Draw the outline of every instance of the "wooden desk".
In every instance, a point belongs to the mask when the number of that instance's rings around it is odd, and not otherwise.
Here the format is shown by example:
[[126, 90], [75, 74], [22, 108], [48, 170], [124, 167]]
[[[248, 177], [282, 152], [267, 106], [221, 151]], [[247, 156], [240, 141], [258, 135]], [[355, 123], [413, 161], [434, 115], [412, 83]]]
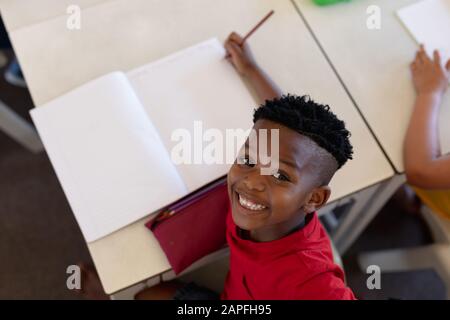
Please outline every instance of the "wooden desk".
[[[416, 0], [379, 0], [375, 2], [368, 0], [359, 0], [326, 7], [318, 7], [310, 0], [294, 0], [302, 15], [323, 48], [375, 135], [398, 173], [404, 172], [402, 152], [404, 138], [414, 103], [415, 94], [410, 74], [409, 64], [413, 59], [418, 46], [396, 15], [396, 10], [418, 1]], [[450, 92], [444, 98], [440, 119], [440, 135], [442, 152], [450, 152], [450, 128], [448, 124], [450, 117]], [[381, 28], [371, 30], [367, 28], [366, 21], [369, 16], [366, 11], [370, 5], [377, 5], [381, 11]]]

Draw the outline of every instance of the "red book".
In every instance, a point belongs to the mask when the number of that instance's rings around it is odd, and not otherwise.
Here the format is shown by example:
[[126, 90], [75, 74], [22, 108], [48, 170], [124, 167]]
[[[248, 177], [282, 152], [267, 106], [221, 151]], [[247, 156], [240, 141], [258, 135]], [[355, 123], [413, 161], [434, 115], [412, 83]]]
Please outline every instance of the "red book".
[[145, 225], [150, 229], [160, 244], [176, 274], [178, 274], [184, 270], [197, 260], [226, 246], [226, 217], [230, 204], [226, 182], [223, 178], [220, 181], [213, 183], [208, 186], [181, 200], [167, 209], [162, 211]]

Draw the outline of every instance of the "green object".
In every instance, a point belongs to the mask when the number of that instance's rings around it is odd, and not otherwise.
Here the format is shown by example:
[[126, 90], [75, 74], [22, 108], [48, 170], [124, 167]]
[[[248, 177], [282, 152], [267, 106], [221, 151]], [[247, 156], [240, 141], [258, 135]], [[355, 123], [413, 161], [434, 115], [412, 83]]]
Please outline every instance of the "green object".
[[333, 4], [341, 2], [347, 2], [351, 0], [313, 0], [314, 3], [320, 6], [330, 5]]

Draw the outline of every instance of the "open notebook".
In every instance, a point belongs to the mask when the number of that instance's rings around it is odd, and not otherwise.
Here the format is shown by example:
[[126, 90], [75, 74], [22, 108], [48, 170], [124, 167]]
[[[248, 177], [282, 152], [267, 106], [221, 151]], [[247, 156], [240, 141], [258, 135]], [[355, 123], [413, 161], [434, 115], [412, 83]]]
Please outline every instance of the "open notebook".
[[[252, 125], [252, 114], [255, 103], [243, 82], [231, 65], [225, 58], [224, 46], [216, 39], [212, 39], [126, 73], [116, 72], [108, 74], [90, 82], [30, 112], [86, 241], [91, 242], [107, 235], [174, 202], [228, 172], [230, 164], [174, 164], [171, 157], [172, 148], [181, 140], [172, 141], [171, 136], [175, 129], [185, 129], [191, 133], [193, 144], [202, 140], [194, 136], [194, 121], [202, 121], [202, 129], [216, 128], [224, 134], [226, 129], [250, 129]], [[244, 141], [236, 141], [238, 147]]]
[[447, 61], [450, 57], [450, 0], [423, 0], [398, 10], [397, 15], [417, 42], [425, 44], [428, 53], [431, 57], [433, 50], [437, 49], [441, 51], [442, 55], [442, 61]]

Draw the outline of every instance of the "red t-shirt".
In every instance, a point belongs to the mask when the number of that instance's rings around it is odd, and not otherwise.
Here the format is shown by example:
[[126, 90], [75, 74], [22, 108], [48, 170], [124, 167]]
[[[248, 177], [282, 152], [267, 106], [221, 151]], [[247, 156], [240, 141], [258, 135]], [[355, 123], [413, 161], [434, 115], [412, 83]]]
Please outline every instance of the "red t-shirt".
[[236, 226], [232, 218], [230, 207], [227, 217], [227, 240], [230, 250], [230, 269], [227, 276], [224, 290], [220, 298], [224, 300], [287, 300], [291, 299], [320, 300], [330, 299], [335, 300], [351, 300], [355, 298], [352, 292], [344, 283], [344, 274], [341, 268], [334, 264], [329, 240], [315, 212], [312, 218], [302, 229], [280, 239], [268, 242], [256, 242], [240, 238], [237, 234]]

